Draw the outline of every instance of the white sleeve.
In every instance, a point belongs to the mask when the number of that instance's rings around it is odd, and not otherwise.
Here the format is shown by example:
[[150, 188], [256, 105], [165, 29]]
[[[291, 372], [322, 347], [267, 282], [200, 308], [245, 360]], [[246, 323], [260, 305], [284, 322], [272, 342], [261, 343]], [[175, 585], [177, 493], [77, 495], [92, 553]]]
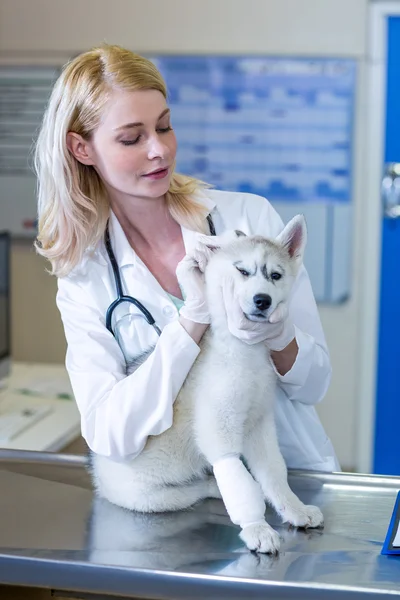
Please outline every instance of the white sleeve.
[[159, 435], [172, 426], [173, 418], [173, 404], [186, 377], [201, 350], [177, 320], [165, 326], [153, 352], [135, 372], [126, 377], [124, 357], [117, 342], [105, 325], [105, 315], [100, 314], [89, 294], [77, 283], [67, 278], [58, 280], [57, 304], [61, 314], [67, 342], [66, 366], [81, 417], [82, 434], [90, 448], [97, 453], [117, 460], [138, 455], [142, 450], [149, 435]]
[[[279, 385], [289, 399], [307, 404], [315, 404], [321, 401], [325, 395], [329, 386], [332, 372], [329, 353], [326, 342], [316, 303], [307, 271], [303, 265], [294, 285], [289, 312], [295, 327], [296, 339], [299, 348], [296, 360], [290, 371], [283, 376], [277, 372]], [[284, 226], [283, 222], [270, 203], [266, 201], [259, 218], [257, 229], [257, 233], [276, 236], [281, 232]]]

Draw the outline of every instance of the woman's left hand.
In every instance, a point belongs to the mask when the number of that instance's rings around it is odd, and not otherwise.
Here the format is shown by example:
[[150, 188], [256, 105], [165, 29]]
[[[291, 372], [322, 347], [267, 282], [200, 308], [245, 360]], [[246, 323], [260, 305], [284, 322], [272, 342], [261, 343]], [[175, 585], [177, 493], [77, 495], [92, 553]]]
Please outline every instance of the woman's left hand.
[[265, 342], [268, 347], [271, 351], [282, 351], [295, 337], [295, 329], [289, 315], [287, 305], [283, 303], [279, 304], [266, 322], [262, 322], [250, 321], [244, 314], [239, 304], [237, 297], [234, 292], [233, 281], [225, 281], [223, 285], [223, 294], [229, 331], [234, 336], [250, 345]]

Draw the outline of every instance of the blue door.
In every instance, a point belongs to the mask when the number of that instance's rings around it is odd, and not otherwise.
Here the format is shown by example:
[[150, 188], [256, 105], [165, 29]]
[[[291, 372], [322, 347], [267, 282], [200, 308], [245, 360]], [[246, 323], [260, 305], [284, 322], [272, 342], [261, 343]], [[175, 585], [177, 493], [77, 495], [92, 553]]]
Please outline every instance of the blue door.
[[400, 190], [400, 17], [394, 16], [387, 19], [387, 67], [386, 112], [382, 196], [384, 201], [382, 205], [382, 246], [378, 349], [375, 425], [375, 440], [373, 469], [374, 473], [400, 475], [400, 212], [399, 208]]

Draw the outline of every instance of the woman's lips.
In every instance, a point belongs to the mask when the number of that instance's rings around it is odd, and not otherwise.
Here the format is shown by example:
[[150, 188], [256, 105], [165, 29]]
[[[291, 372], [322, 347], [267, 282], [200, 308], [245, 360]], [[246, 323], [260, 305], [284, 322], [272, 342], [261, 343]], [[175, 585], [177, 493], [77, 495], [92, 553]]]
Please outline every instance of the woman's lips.
[[161, 179], [167, 176], [169, 169], [168, 167], [163, 169], [158, 169], [154, 171], [147, 174], [143, 175], [143, 177], [156, 180]]

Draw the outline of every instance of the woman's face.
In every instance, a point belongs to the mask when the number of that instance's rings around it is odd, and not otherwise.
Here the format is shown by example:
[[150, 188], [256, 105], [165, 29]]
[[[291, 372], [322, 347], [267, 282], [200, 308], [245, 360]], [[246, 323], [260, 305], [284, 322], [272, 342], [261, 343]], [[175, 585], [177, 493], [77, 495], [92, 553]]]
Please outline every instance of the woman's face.
[[106, 105], [98, 128], [94, 132], [90, 141], [86, 142], [88, 159], [94, 167], [103, 181], [110, 195], [110, 199], [122, 199], [128, 196], [145, 199], [162, 197], [169, 189], [177, 147], [175, 135], [171, 128], [170, 113], [163, 94], [156, 90], [141, 90], [139, 91], [114, 91]]

